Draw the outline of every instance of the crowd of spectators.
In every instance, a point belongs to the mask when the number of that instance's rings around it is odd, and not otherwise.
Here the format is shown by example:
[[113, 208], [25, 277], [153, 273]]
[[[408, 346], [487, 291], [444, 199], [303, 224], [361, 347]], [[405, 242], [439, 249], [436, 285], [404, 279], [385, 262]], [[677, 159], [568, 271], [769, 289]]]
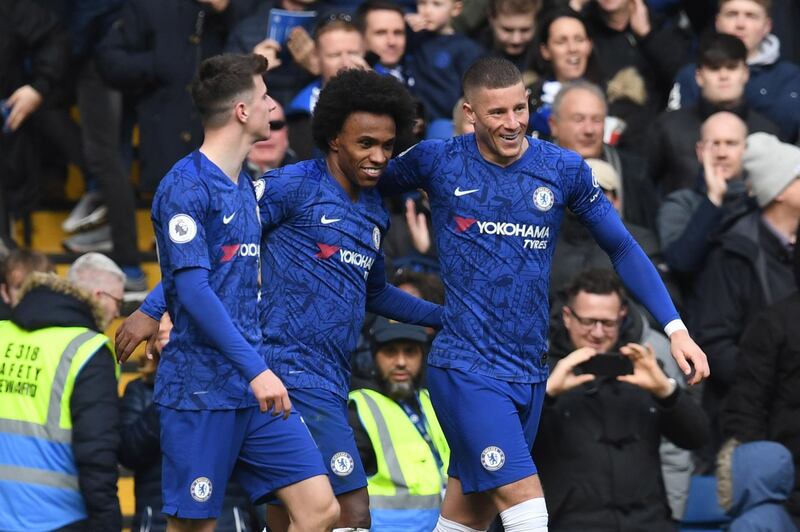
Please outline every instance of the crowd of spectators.
[[[277, 106], [270, 115], [271, 138], [253, 145], [245, 169], [251, 176], [319, 154], [312, 141], [311, 119], [320, 89], [342, 68], [370, 68], [403, 82], [418, 102], [414, 137], [398, 139], [397, 153], [421, 140], [471, 132], [461, 109], [460, 76], [476, 58], [489, 54], [507, 58], [519, 67], [530, 90], [528, 134], [577, 152], [589, 163], [601, 188], [661, 274], [695, 338], [708, 356], [712, 377], [700, 388], [688, 388], [652, 318], [625, 294], [607, 258], [577, 219], [568, 212], [554, 252], [551, 288], [550, 380], [534, 456], [541, 473], [553, 530], [671, 530], [682, 517], [692, 475], [724, 472], [730, 515], [745, 524], [741, 481], [761, 484], [753, 457], [759, 449], [782, 464], [800, 460], [800, 361], [797, 235], [800, 211], [800, 1], [790, 0], [313, 0], [0, 0], [0, 259], [0, 320], [16, 319], [22, 281], [32, 272], [53, 271], [47, 257], [23, 249], [11, 238], [13, 224], [49, 202], [63, 205], [65, 167], [74, 164], [85, 182], [85, 193], [63, 224], [67, 252], [104, 252], [119, 265], [127, 293], [146, 290], [135, 220], [135, 206], [145, 207], [169, 166], [202, 142], [202, 128], [187, 88], [201, 60], [222, 52], [259, 53], [269, 58], [268, 89]], [[436, 242], [424, 193], [386, 199], [393, 218], [384, 246], [388, 270], [398, 286], [426, 299], [441, 302]], [[120, 463], [136, 471], [137, 524], [158, 514], [158, 421], [152, 406], [152, 362], [122, 398]], [[368, 401], [408, 397], [390, 392], [380, 363], [381, 335], [425, 351], [421, 329], [398, 329], [368, 316], [360, 348], [353, 355], [354, 389], [369, 390], [356, 396], [351, 416], [372, 475], [385, 475], [371, 426], [363, 425]], [[633, 374], [619, 379], [592, 378], [579, 370], [587, 352], [620, 352], [633, 363]], [[783, 479], [764, 501], [786, 506], [796, 527], [800, 524], [800, 487]], [[226, 504], [233, 517], [250, 511], [233, 492]], [[276, 14], [298, 23], [275, 33]], [[412, 383], [424, 389], [424, 368], [414, 372]], [[302, 25], [292, 14], [313, 17], [314, 25]], [[766, 439], [785, 447], [758, 447]], [[387, 403], [385, 415], [400, 415]], [[372, 520], [395, 519], [390, 512]]]

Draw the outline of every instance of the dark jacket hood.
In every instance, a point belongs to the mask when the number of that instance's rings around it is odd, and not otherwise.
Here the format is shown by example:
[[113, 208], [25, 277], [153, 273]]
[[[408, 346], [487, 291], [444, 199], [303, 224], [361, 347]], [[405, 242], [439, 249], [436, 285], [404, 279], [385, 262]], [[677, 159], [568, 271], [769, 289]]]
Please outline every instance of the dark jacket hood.
[[739, 445], [733, 453], [732, 470], [733, 489], [732, 496], [732, 505], [728, 513], [732, 516], [738, 516], [757, 506], [767, 503], [779, 503], [786, 501], [793, 488], [794, 480], [794, 467], [791, 453], [782, 445], [776, 442], [766, 441], [758, 441]]
[[102, 333], [103, 316], [100, 307], [87, 292], [78, 288], [70, 282], [55, 275], [35, 272], [31, 274], [22, 289], [20, 302], [12, 311], [11, 320], [21, 328], [31, 331], [54, 326], [67, 327], [85, 327]]

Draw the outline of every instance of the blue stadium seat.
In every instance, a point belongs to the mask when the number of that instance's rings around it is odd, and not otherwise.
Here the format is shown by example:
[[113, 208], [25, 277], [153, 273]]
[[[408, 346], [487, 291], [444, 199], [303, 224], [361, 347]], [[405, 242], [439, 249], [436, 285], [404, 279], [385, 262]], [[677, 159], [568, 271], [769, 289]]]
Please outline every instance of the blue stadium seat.
[[724, 525], [730, 520], [718, 502], [716, 494], [716, 478], [712, 476], [704, 476], [696, 475], [691, 478], [690, 489], [680, 529], [681, 532], [721, 532]]

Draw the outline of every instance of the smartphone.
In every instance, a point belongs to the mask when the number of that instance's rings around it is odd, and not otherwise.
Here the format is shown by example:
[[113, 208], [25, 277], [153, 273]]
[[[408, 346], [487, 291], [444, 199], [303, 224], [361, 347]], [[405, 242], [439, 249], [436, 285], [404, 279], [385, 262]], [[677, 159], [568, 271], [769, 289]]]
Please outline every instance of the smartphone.
[[583, 374], [592, 374], [598, 377], [614, 377], [633, 373], [633, 365], [629, 358], [620, 353], [601, 353], [582, 363], [577, 366]]

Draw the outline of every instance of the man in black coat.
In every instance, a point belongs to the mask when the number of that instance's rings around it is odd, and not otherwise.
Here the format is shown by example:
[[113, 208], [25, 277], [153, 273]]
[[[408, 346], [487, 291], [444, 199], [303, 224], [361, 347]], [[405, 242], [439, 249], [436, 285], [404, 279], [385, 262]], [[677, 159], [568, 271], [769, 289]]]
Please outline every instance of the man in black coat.
[[[796, 525], [800, 528], [800, 426], [797, 410], [800, 403], [800, 327], [800, 291], [795, 291], [792, 295], [769, 307], [757, 315], [742, 337], [740, 345], [740, 355], [736, 369], [736, 375], [723, 416], [723, 432], [726, 437], [733, 437], [742, 442], [766, 440], [778, 441], [791, 451], [795, 467], [795, 484], [786, 506]], [[800, 288], [800, 247], [795, 246], [794, 265], [795, 281]]]
[[59, 24], [57, 15], [34, 2], [11, 0], [0, 0], [0, 104], [3, 112], [0, 118], [0, 214], [0, 248], [9, 247], [10, 235], [9, 214], [21, 215], [30, 209], [38, 193], [38, 156], [35, 139], [34, 113], [49, 102], [64, 78], [69, 58], [69, 37]]
[[[646, 530], [654, 532], [674, 530], [661, 471], [659, 447], [663, 435], [681, 448], [693, 449], [703, 444], [708, 436], [707, 420], [701, 409], [661, 368], [651, 347], [638, 344], [641, 338], [620, 333], [627, 310], [620, 282], [612, 271], [594, 270], [578, 276], [568, 289], [560, 323], [553, 321], [548, 362], [551, 368], [540, 425], [533, 453], [548, 500], [550, 532], [573, 531], [577, 532]], [[619, 351], [632, 362], [633, 373], [615, 378], [582, 373], [578, 364], [609, 351]]]
[[155, 191], [161, 179], [177, 160], [202, 144], [203, 137], [199, 114], [192, 104], [188, 89], [201, 60], [222, 52], [229, 32], [238, 20], [251, 12], [253, 0], [178, 0], [167, 2], [156, 0], [131, 0], [124, 5], [120, 16], [98, 48], [96, 59], [99, 72], [109, 84], [124, 91], [135, 98], [138, 123], [140, 132], [141, 190], [149, 192]]
[[740, 353], [740, 336], [760, 310], [792, 293], [795, 289], [792, 262], [795, 231], [800, 219], [800, 148], [780, 142], [776, 137], [761, 132], [748, 137], [744, 163], [751, 189], [760, 209], [741, 217], [719, 237], [695, 283], [689, 306], [689, 326], [708, 355], [712, 374], [703, 392], [703, 405], [712, 423], [712, 446], [702, 455], [711, 463], [722, 441], [720, 415], [735, 375]]

